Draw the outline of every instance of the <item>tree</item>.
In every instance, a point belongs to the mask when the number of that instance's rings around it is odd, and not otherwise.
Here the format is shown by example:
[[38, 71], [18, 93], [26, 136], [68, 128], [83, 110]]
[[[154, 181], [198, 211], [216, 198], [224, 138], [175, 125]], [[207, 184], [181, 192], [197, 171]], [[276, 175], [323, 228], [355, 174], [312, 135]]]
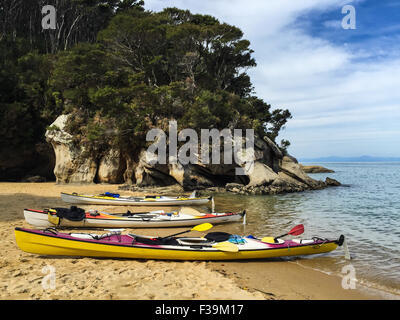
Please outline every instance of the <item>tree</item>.
[[[72, 46], [80, 42], [94, 42], [99, 31], [104, 28], [115, 14], [116, 10], [117, 12], [134, 8], [143, 10], [143, 1], [135, 0], [28, 0], [2, 0], [0, 7], [0, 41], [5, 38], [11, 39], [14, 41], [19, 38], [23, 38], [29, 46], [30, 50], [38, 50], [45, 53], [55, 53], [59, 50], [66, 50]], [[41, 9], [46, 5], [53, 5], [57, 11], [56, 30], [43, 30], [41, 22], [43, 18]]]
[[99, 157], [111, 147], [132, 153], [146, 145], [145, 136], [149, 129], [157, 127], [168, 131], [168, 120], [176, 119], [181, 129], [188, 126], [198, 130], [210, 128], [253, 129], [259, 137], [267, 135], [274, 141], [291, 116], [290, 111], [283, 109], [272, 110], [270, 105], [254, 95], [251, 80], [247, 73], [248, 69], [256, 66], [249, 40], [243, 39], [243, 33], [239, 28], [219, 21], [214, 16], [194, 14], [187, 10], [168, 8], [160, 12], [144, 11], [143, 1], [131, 0], [56, 0], [45, 2], [57, 7], [57, 30], [41, 30], [41, 10], [44, 0], [25, 1], [19, 0], [4, 0], [0, 8], [0, 90], [1, 134], [0, 143], [4, 146], [11, 141], [14, 146], [30, 148], [44, 139], [45, 128], [61, 113], [71, 113], [67, 127], [77, 145], [81, 145], [93, 155]]
[[[119, 12], [99, 34], [97, 44], [80, 44], [67, 51], [58, 55], [58, 60], [54, 70], [51, 83], [63, 99], [75, 107], [85, 111], [86, 116], [76, 117], [82, 122], [79, 128], [83, 128], [86, 121], [88, 131], [80, 130], [81, 134], [99, 142], [98, 137], [104, 137], [103, 133], [111, 131], [111, 124], [116, 127], [115, 136], [119, 144], [125, 144], [127, 138], [125, 132], [137, 133], [139, 137], [143, 137], [145, 132], [154, 126], [165, 126], [169, 119], [175, 119], [194, 129], [209, 128], [254, 128], [258, 136], [268, 135], [273, 141], [291, 116], [288, 110], [277, 109], [271, 112], [271, 106], [255, 96], [251, 96], [252, 87], [250, 79], [244, 70], [255, 65], [249, 41], [243, 39], [243, 33], [236, 27], [221, 23], [216, 19], [207, 15], [193, 15], [189, 11], [171, 8], [156, 13], [140, 10], [137, 6]], [[125, 121], [123, 126], [109, 119], [132, 119], [132, 123]], [[98, 121], [93, 125], [94, 117], [111, 121]]]

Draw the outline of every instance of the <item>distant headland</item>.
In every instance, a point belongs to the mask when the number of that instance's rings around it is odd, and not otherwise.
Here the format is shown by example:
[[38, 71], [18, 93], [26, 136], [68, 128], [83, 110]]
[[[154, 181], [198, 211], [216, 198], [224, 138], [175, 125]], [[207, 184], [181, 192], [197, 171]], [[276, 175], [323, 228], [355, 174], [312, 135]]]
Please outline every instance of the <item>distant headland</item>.
[[329, 157], [309, 158], [300, 158], [299, 161], [302, 162], [400, 162], [400, 157], [379, 157], [375, 156], [363, 155], [364, 156], [352, 157], [330, 156]]

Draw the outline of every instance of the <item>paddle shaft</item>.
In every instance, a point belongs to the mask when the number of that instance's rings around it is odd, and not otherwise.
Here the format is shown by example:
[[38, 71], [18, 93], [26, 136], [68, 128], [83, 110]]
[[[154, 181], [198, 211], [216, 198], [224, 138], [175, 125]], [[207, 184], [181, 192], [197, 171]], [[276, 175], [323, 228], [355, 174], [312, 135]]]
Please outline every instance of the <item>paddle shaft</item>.
[[188, 230], [174, 234], [164, 237], [159, 238], [161, 239], [164, 239], [179, 235], [185, 233], [192, 231], [193, 230]]
[[199, 225], [198, 225], [192, 228], [192, 229], [177, 233], [164, 237], [159, 238], [161, 239], [165, 239], [168, 238], [185, 233], [192, 231], [204, 231], [208, 230], [213, 227], [213, 225], [209, 223], [204, 223]]
[[299, 225], [295, 227], [287, 233], [280, 236], [275, 237], [274, 239], [276, 242], [276, 239], [281, 238], [290, 234], [291, 235], [298, 235], [303, 233], [304, 231], [304, 227], [301, 223], [301, 225]]
[[290, 233], [285, 233], [287, 234], [284, 234], [280, 236], [274, 237], [274, 241], [275, 241], [279, 238], [281, 238], [288, 235]]

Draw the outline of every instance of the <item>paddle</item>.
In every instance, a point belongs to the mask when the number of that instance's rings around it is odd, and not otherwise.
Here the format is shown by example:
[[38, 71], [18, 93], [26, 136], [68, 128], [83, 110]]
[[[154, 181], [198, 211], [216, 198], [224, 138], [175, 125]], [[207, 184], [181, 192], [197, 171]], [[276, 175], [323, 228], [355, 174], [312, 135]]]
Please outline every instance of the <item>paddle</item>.
[[212, 247], [222, 251], [229, 252], [237, 252], [239, 251], [238, 246], [232, 243], [228, 242], [222, 242], [212, 245]]
[[192, 231], [200, 231], [200, 232], [209, 230], [210, 229], [214, 226], [213, 225], [209, 223], [202, 223], [204, 224], [197, 225], [194, 227], [192, 229], [181, 232], [164, 237], [158, 238], [161, 239], [159, 240], [168, 238], [178, 235]]
[[[300, 224], [291, 229], [288, 233], [272, 238], [273, 237], [265, 237], [260, 240], [263, 242], [275, 243], [278, 238], [281, 238], [288, 235], [292, 235], [296, 236], [301, 234], [304, 233], [304, 225], [302, 224]], [[271, 241], [272, 240], [274, 241]]]

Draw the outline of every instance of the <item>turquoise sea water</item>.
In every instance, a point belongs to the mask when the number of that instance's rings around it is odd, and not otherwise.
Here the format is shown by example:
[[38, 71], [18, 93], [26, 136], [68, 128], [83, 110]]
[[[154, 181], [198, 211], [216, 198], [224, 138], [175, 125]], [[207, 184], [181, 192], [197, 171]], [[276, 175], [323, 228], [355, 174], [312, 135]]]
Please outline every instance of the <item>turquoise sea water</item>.
[[247, 196], [228, 194], [216, 196], [216, 211], [233, 211], [246, 209], [248, 214], [246, 227], [239, 224], [230, 224], [226, 226], [217, 226], [217, 230], [223, 230], [240, 234], [251, 234], [259, 236], [272, 235], [276, 236], [288, 231], [295, 225], [303, 223], [305, 227], [305, 233], [301, 237], [305, 238], [315, 236], [338, 238], [340, 234], [346, 235], [352, 259], [344, 260], [344, 251], [340, 249], [328, 254], [308, 257], [297, 259], [296, 263], [330, 273], [341, 274], [344, 266], [351, 264], [354, 268], [357, 283], [398, 295], [400, 295], [400, 163], [317, 163], [335, 171], [335, 173], [321, 174], [310, 174], [314, 179], [323, 180], [328, 176], [341, 182], [345, 186], [333, 187], [322, 190], [271, 196]]

